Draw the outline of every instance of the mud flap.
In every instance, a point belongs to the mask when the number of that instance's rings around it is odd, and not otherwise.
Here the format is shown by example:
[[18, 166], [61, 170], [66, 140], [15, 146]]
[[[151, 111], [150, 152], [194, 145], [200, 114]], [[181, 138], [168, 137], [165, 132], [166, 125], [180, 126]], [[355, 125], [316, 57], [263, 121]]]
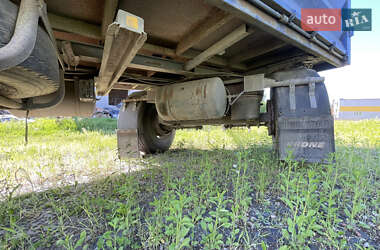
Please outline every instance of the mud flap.
[[281, 159], [285, 159], [288, 156], [289, 152], [294, 160], [303, 161], [313, 163], [326, 161], [331, 153], [335, 151], [334, 141], [333, 120], [332, 116], [322, 116], [318, 117], [308, 117], [294, 118], [280, 117], [278, 120], [278, 127], [277, 131], [278, 135], [279, 155]]
[[[312, 163], [319, 163], [327, 161], [331, 153], [335, 152], [334, 131], [334, 121], [331, 115], [329, 100], [327, 92], [324, 83], [316, 83], [313, 85], [300, 85], [289, 87], [282, 87], [272, 88], [271, 93], [271, 98], [273, 117], [273, 121], [272, 130], [274, 146], [281, 160], [285, 159], [291, 154], [294, 160]], [[282, 80], [295, 79], [309, 76], [314, 77], [318, 76], [316, 71], [304, 69], [299, 69], [291, 71], [276, 73], [273, 78], [277, 80]]]
[[120, 110], [117, 125], [117, 142], [119, 158], [123, 159], [131, 157], [140, 157], [139, 143], [138, 132], [138, 125], [139, 103], [124, 103]]

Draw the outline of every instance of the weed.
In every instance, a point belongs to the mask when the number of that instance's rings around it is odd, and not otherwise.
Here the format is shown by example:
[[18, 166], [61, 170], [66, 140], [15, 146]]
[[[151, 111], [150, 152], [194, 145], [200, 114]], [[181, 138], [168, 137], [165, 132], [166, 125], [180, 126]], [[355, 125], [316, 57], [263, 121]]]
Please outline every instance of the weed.
[[264, 249], [315, 248], [323, 249], [376, 248], [379, 241], [380, 157], [380, 121], [336, 122], [336, 152], [327, 165], [307, 165], [293, 162], [290, 157], [283, 163], [276, 161], [271, 152], [271, 138], [267, 136], [266, 128], [248, 130], [244, 128], [225, 130], [207, 125], [204, 130], [178, 130], [171, 150], [164, 154], [151, 156], [142, 160], [121, 161], [117, 159], [115, 130], [117, 121], [110, 119], [38, 119], [30, 125], [29, 144], [26, 148], [23, 141], [24, 123], [0, 123], [0, 249], [42, 249], [46, 248], [83, 249], [89, 248], [108, 249], [120, 248], [135, 249], [179, 249], [260, 248]]
[[230, 217], [230, 212], [226, 208], [228, 200], [224, 200], [225, 191], [221, 192], [217, 192], [216, 197], [210, 197], [210, 202], [215, 206], [215, 210], [209, 212], [210, 216], [205, 218], [201, 220], [200, 224], [202, 228], [207, 234], [204, 235], [202, 242], [206, 248], [211, 249], [218, 249], [222, 247], [224, 243], [223, 240], [223, 235], [219, 230], [231, 228]]

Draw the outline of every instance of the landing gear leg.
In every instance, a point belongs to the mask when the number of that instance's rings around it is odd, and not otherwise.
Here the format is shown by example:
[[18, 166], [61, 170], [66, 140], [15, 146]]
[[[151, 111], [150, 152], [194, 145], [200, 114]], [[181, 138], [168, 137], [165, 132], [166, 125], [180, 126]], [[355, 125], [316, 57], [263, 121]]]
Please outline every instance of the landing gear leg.
[[139, 103], [124, 103], [120, 110], [117, 125], [117, 142], [119, 157], [121, 159], [129, 157], [139, 157], [140, 153], [138, 145], [138, 132], [137, 128], [138, 124]]

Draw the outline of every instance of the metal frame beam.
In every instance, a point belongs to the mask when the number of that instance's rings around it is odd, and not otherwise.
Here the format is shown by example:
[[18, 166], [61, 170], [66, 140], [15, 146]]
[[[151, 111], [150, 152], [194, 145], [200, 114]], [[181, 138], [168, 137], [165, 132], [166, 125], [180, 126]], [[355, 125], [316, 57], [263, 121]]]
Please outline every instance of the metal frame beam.
[[[98, 46], [101, 45], [102, 36], [100, 36], [101, 32], [101, 28], [99, 26], [87, 23], [82, 21], [50, 14], [49, 17], [52, 23], [52, 27], [55, 29], [54, 32], [56, 39]], [[177, 59], [183, 59], [184, 62], [187, 59], [191, 59], [199, 55], [202, 52], [191, 49], [189, 49], [181, 55], [179, 57], [176, 53], [176, 50], [160, 46], [145, 43], [140, 51], [144, 52], [149, 52], [166, 56]], [[227, 59], [221, 56], [216, 55], [206, 60], [211, 64], [224, 67], [229, 67], [232, 69], [243, 71], [247, 70], [246, 65], [239, 63], [235, 63], [229, 64]]]
[[88, 37], [73, 33], [62, 31], [53, 30], [53, 33], [56, 40], [68, 41], [73, 42], [90, 45], [99, 46], [104, 43], [99, 39], [96, 39]]
[[114, 21], [114, 19], [118, 6], [118, 0], [106, 0], [104, 4], [103, 15], [101, 30], [102, 37], [104, 38], [106, 35], [107, 30], [109, 25]]
[[217, 8], [213, 8], [210, 12], [208, 16], [196, 27], [192, 31], [185, 35], [182, 39], [178, 44], [176, 50], [176, 54], [179, 55], [183, 54], [186, 51], [206, 37], [210, 34], [214, 32], [226, 23], [230, 21], [233, 17], [225, 12]]
[[323, 58], [327, 62], [337, 67], [344, 66], [346, 63], [329, 52], [305, 37], [286, 25], [280, 22], [268, 14], [248, 2], [244, 0], [207, 0], [209, 3], [237, 16], [251, 24], [279, 38], [284, 41], [301, 49], [302, 50], [315, 56]]
[[185, 70], [190, 70], [194, 68], [203, 62], [208, 60], [208, 59], [224, 50], [246, 37], [254, 31], [252, 30], [247, 28], [247, 25], [243, 24], [219, 41], [207, 49], [197, 56], [190, 60], [185, 64]]
[[99, 73], [99, 77], [95, 78], [96, 89], [98, 95], [107, 95], [112, 88], [113, 85], [118, 81], [120, 77], [125, 71], [135, 56], [137, 52], [145, 42], [148, 36], [144, 32], [140, 33], [134, 32], [120, 26], [116, 23], [114, 23], [108, 27], [106, 36], [105, 45], [103, 52], [102, 61]]
[[228, 63], [235, 64], [233, 63], [243, 62], [261, 55], [263, 55], [272, 51], [276, 50], [285, 46], [287, 44], [278, 39], [277, 41], [273, 42], [265, 43], [264, 45], [253, 48], [250, 48], [250, 50], [241, 52], [242, 53], [237, 54], [230, 59]]
[[67, 65], [75, 67], [78, 66], [80, 59], [80, 57], [75, 55], [72, 49], [71, 42], [67, 41], [63, 41], [65, 42], [62, 42], [62, 46], [63, 58], [65, 62]]
[[167, 73], [183, 75], [187, 75], [208, 74], [214, 74], [219, 72], [215, 70], [210, 70], [205, 67], [196, 68], [195, 72], [188, 71], [184, 70], [184, 64], [171, 60], [152, 57], [141, 55], [136, 55], [132, 62], [129, 66], [131, 68], [151, 71]]
[[49, 13], [48, 14], [48, 18], [50, 22], [53, 29], [70, 32], [91, 38], [100, 40], [102, 39], [101, 30], [99, 26], [82, 21], [61, 16]]
[[136, 83], [128, 82], [119, 82], [115, 84], [112, 89], [119, 90], [150, 90], [156, 87], [156, 86], [145, 84]]
[[[183, 60], [183, 61], [187, 60], [192, 59], [202, 53], [203, 52], [192, 49], [189, 49], [181, 55], [179, 56], [178, 57], [174, 49], [172, 49], [155, 45], [145, 43], [142, 48], [140, 52], [148, 51], [146, 52], [151, 52], [156, 54], [163, 55], [177, 59]], [[231, 63], [230, 65], [227, 59], [223, 57], [218, 55], [214, 55], [206, 61], [209, 63], [218, 66], [225, 67], [229, 67], [233, 69], [244, 71], [248, 69], [246, 65], [241, 63]]]
[[[175, 74], [182, 75], [187, 75], [212, 74], [216, 74], [218, 71], [204, 67], [197, 67], [194, 72], [183, 70], [184, 65], [183, 63], [161, 58], [154, 57], [142, 55], [136, 55], [132, 60], [128, 67], [129, 68], [159, 72]], [[80, 44], [72, 43], [72, 47], [74, 51], [78, 51], [80, 62], [100, 63], [102, 55], [102, 49], [100, 48], [92, 47]], [[220, 74], [224, 72], [219, 72]]]
[[306, 55], [301, 51], [295, 48], [293, 48], [284, 53], [283, 53], [269, 57], [264, 58], [260, 60], [254, 61], [250, 64], [248, 66], [249, 70], [253, 70], [260, 67], [272, 64], [286, 60], [292, 58], [299, 56], [301, 56], [314, 57], [310, 55]]
[[294, 65], [303, 63], [304, 61], [318, 60], [318, 59], [308, 55], [299, 55], [295, 56], [291, 56], [279, 58], [277, 58], [273, 60], [269, 63], [265, 65], [264, 64], [260, 64], [260, 66], [258, 66], [246, 73], [246, 75], [257, 74], [262, 73], [269, 74], [277, 71], [282, 70]]

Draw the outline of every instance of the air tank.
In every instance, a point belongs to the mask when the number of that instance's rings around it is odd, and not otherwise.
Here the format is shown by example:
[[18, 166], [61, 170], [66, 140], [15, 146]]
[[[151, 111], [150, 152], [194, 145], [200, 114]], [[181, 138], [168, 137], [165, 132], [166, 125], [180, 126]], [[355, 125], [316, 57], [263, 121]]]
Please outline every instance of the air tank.
[[161, 119], [165, 121], [184, 121], [195, 120], [218, 119], [223, 117], [227, 108], [227, 94], [222, 80], [218, 77], [198, 80], [174, 84], [160, 87], [157, 89], [155, 98], [156, 108]]

